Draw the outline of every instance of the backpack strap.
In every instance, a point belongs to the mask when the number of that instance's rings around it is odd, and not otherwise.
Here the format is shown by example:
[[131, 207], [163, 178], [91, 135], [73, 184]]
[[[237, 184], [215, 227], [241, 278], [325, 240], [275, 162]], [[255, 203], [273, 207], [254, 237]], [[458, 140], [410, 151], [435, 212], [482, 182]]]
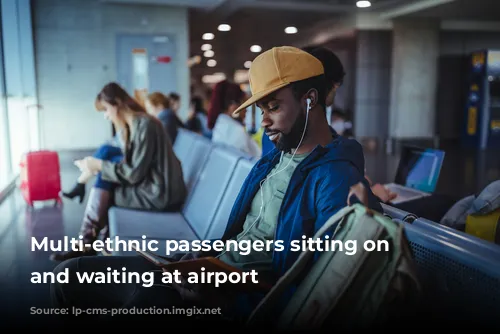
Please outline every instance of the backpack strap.
[[[276, 305], [278, 300], [302, 272], [315, 253], [308, 250], [304, 250], [292, 266], [276, 283], [273, 287], [266, 295], [252, 312], [247, 322], [247, 326], [255, 326], [267, 316], [272, 315], [271, 309]], [[325, 223], [315, 234], [314, 239], [320, 238], [332, 227], [338, 223], [331, 238], [333, 240], [343, 225], [344, 219], [349, 215], [356, 210], [356, 206], [352, 206], [350, 200], [353, 195], [357, 197], [359, 201], [363, 204], [367, 214], [373, 217], [373, 213], [368, 206], [368, 194], [366, 189], [360, 181], [358, 184], [352, 186], [347, 197], [347, 206], [340, 210], [328, 220]]]
[[[256, 326], [258, 322], [263, 320], [265, 316], [271, 314], [270, 310], [276, 305], [278, 300], [294, 281], [307, 265], [315, 253], [308, 250], [304, 250], [292, 266], [276, 283], [254, 310], [247, 321], [247, 325], [252, 326]], [[329, 230], [333, 226], [338, 223], [332, 238], [333, 239], [343, 225], [342, 220], [354, 211], [355, 207], [348, 206], [342, 209], [329, 219], [318, 231], [313, 238], [319, 238]]]

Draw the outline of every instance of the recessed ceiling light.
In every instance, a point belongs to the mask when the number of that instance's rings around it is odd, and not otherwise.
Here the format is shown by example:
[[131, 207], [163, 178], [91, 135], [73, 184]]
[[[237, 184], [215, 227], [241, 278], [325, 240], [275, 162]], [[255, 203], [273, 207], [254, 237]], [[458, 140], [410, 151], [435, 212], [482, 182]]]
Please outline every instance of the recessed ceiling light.
[[212, 50], [208, 50], [204, 52], [204, 56], [208, 58], [213, 57], [214, 55], [214, 51]]
[[261, 52], [262, 49], [261, 46], [257, 45], [253, 45], [250, 47], [250, 51], [252, 52], [256, 52], [255, 53]]
[[217, 64], [216, 60], [212, 59], [209, 59], [207, 62], [207, 66], [211, 67], [215, 67]]
[[204, 44], [201, 46], [201, 50], [204, 51], [210, 50], [212, 49], [212, 45], [210, 44]]
[[248, 69], [251, 67], [252, 62], [251, 61], [247, 61], [244, 63], [244, 67]]
[[288, 34], [294, 34], [298, 32], [297, 28], [292, 26], [285, 28], [285, 33]]
[[202, 37], [203, 40], [210, 40], [214, 39], [214, 34], [212, 33], [204, 33]]
[[357, 1], [356, 6], [359, 8], [366, 8], [371, 6], [371, 2], [369, 1]]
[[231, 26], [227, 24], [221, 24], [218, 26], [218, 30], [221, 31], [229, 31], [231, 30]]
[[217, 72], [217, 73], [205, 75], [202, 78], [202, 82], [209, 84], [212, 84], [217, 83], [226, 79], [226, 78], [225, 74], [221, 72]]

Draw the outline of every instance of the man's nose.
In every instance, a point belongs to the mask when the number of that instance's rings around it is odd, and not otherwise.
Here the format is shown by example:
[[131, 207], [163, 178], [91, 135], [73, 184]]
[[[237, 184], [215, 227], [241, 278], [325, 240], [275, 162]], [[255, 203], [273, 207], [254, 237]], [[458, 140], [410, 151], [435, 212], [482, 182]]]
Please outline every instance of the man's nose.
[[264, 112], [263, 117], [261, 123], [261, 127], [266, 128], [270, 127], [272, 125], [272, 121], [271, 120], [266, 112]]

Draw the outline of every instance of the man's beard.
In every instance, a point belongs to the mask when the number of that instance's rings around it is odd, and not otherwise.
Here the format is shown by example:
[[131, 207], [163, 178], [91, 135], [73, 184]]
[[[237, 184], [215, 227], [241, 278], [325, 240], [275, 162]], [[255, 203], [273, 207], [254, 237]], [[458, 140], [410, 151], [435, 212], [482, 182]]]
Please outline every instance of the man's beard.
[[302, 112], [297, 118], [292, 128], [288, 134], [281, 133], [280, 138], [276, 144], [276, 148], [281, 151], [285, 153], [290, 153], [292, 149], [296, 149], [299, 145], [303, 135], [304, 135], [304, 139], [307, 135], [307, 131], [303, 134], [306, 123], [306, 116]]

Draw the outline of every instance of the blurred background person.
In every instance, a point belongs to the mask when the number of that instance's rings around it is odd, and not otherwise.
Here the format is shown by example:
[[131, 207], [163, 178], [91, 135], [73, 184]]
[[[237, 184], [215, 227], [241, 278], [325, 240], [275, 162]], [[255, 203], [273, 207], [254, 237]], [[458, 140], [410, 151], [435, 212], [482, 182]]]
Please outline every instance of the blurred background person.
[[157, 118], [161, 121], [169, 136], [172, 144], [174, 144], [178, 133], [178, 128], [182, 128], [185, 126], [182, 122], [178, 117], [175, 111], [171, 107], [172, 100], [160, 92], [155, 92], [148, 95], [145, 101], [145, 106], [148, 113], [149, 114]]
[[212, 131], [208, 127], [208, 122], [207, 113], [204, 107], [202, 98], [197, 96], [196, 96], [191, 99], [190, 108], [190, 112], [187, 120], [185, 126], [189, 130], [201, 134], [207, 138], [211, 139], [212, 135]]
[[226, 145], [231, 146], [244, 152], [255, 158], [260, 158], [262, 154], [261, 148], [249, 134], [246, 129], [244, 122], [247, 111], [243, 110], [234, 118], [233, 113], [245, 99], [245, 95], [241, 90], [237, 84], [230, 84], [224, 89], [214, 90], [214, 94], [219, 94], [214, 99], [221, 102], [219, 106], [221, 112], [217, 117], [212, 134], [212, 142]]
[[338, 134], [348, 138], [354, 138], [352, 129], [353, 127], [352, 122], [348, 120], [347, 112], [342, 109], [337, 107], [333, 107], [330, 119], [330, 125]]

